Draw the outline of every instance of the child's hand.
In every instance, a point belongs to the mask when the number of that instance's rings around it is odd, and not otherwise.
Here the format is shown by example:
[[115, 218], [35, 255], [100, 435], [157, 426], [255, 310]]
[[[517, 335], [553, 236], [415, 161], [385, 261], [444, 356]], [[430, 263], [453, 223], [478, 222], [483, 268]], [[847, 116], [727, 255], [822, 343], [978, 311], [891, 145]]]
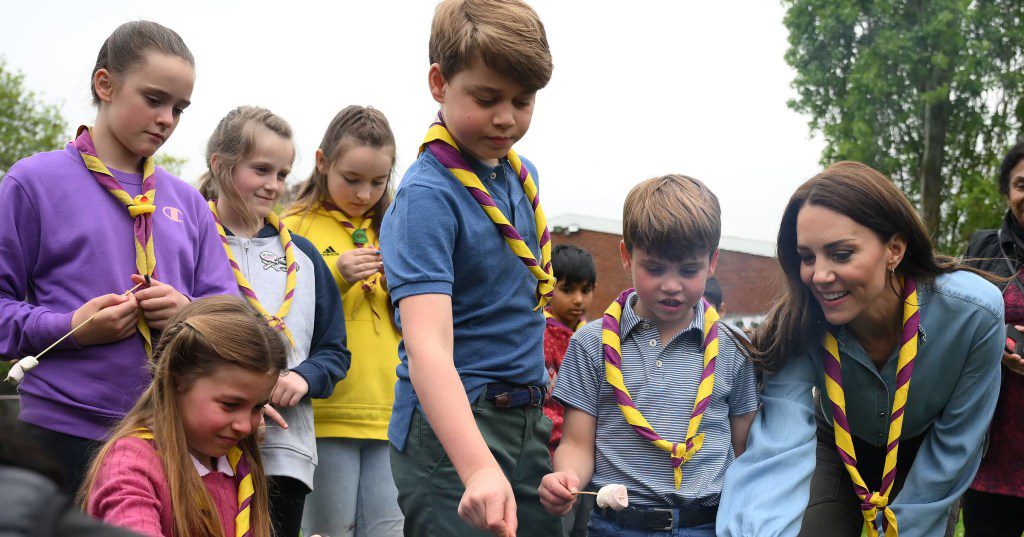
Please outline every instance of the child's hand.
[[510, 484], [499, 467], [486, 467], [471, 475], [466, 482], [466, 489], [458, 508], [458, 514], [466, 522], [476, 528], [500, 536], [514, 537], [517, 529], [516, 501]]
[[375, 248], [368, 247], [350, 250], [339, 255], [336, 264], [339, 272], [347, 283], [352, 284], [368, 277], [381, 270], [383, 266], [381, 258], [380, 251]]
[[283, 407], [292, 407], [298, 404], [302, 397], [308, 393], [309, 387], [307, 381], [300, 375], [290, 370], [286, 375], [279, 377], [271, 395], [271, 403]]
[[[168, 320], [172, 317], [183, 307], [189, 303], [189, 299], [169, 285], [159, 281], [154, 278], [150, 278], [150, 285], [135, 292], [142, 313], [150, 327], [156, 330], [163, 330]], [[145, 277], [133, 273], [131, 277], [135, 284], [145, 283]]]
[[71, 322], [71, 328], [77, 327], [99, 311], [95, 318], [74, 333], [73, 337], [78, 344], [82, 346], [94, 345], [114, 342], [122, 340], [130, 336], [135, 332], [138, 313], [138, 303], [135, 297], [129, 293], [128, 295], [110, 294], [99, 296], [86, 302], [74, 312]]
[[576, 498], [575, 492], [579, 491], [580, 480], [574, 471], [560, 471], [544, 475], [538, 490], [541, 503], [548, 512], [554, 515], [561, 516], [569, 512]]
[[289, 427], [286, 421], [280, 413], [268, 403], [269, 404], [264, 405], [260, 424], [261, 428], [265, 427], [265, 419], [269, 418], [280, 427], [284, 429], [290, 428]]

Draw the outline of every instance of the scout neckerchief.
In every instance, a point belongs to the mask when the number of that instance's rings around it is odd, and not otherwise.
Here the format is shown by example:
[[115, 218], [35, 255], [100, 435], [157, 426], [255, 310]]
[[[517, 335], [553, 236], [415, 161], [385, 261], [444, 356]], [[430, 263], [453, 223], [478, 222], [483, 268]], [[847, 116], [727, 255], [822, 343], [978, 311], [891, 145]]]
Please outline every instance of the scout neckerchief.
[[[235, 518], [235, 537], [251, 537], [251, 505], [254, 493], [251, 471], [248, 460], [241, 449], [236, 445], [231, 448], [226, 456], [234, 474], [234, 480], [237, 490], [238, 511]], [[140, 428], [130, 435], [133, 437], [153, 441], [155, 436], [149, 429]]]
[[[553, 319], [558, 322], [562, 324], [560, 319], [558, 318], [547, 309], [544, 310], [544, 315], [546, 319]], [[573, 331], [577, 331], [581, 328], [586, 325], [586, 320], [582, 318], [578, 321], [575, 327], [572, 328]]]
[[896, 537], [898, 533], [897, 519], [888, 504], [896, 473], [897, 455], [903, 423], [904, 412], [918, 348], [918, 336], [920, 317], [916, 281], [908, 277], [903, 284], [903, 327], [897, 365], [896, 390], [890, 420], [886, 455], [883, 470], [883, 478], [880, 492], [871, 492], [856, 468], [857, 461], [847, 416], [840, 357], [837, 340], [830, 331], [826, 331], [823, 343], [823, 358], [827, 393], [832, 405], [835, 439], [838, 451], [851, 477], [855, 492], [861, 500], [861, 508], [870, 537], [878, 537], [875, 520], [880, 509], [884, 512], [883, 529], [887, 537]]
[[688, 423], [686, 440], [682, 443], [667, 441], [658, 434], [635, 406], [623, 380], [620, 331], [620, 319], [628, 297], [634, 289], [627, 289], [606, 309], [602, 323], [602, 340], [607, 382], [612, 386], [617, 403], [627, 422], [641, 437], [652, 442], [656, 447], [669, 452], [674, 474], [675, 489], [680, 489], [682, 476], [681, 468], [702, 446], [704, 434], [696, 434], [705, 411], [710, 404], [713, 388], [715, 367], [719, 346], [717, 322], [719, 318], [717, 311], [702, 297], [701, 302], [704, 312], [703, 341], [704, 353], [703, 368], [692, 413]]
[[267, 319], [269, 326], [283, 332], [294, 348], [295, 344], [292, 334], [285, 324], [283, 319], [288, 314], [295, 294], [297, 265], [294, 259], [293, 244], [290, 233], [287, 228], [279, 219], [275, 213], [270, 212], [265, 220], [279, 231], [279, 239], [285, 252], [286, 276], [286, 282], [283, 301], [276, 314], [271, 314], [263, 307], [254, 291], [241, 270], [234, 256], [228, 241], [225, 229], [222, 224], [217, 211], [215, 201], [209, 201], [209, 206], [212, 212], [217, 230], [233, 271], [238, 287], [251, 305]]
[[510, 149], [506, 157], [521, 181], [524, 191], [530, 200], [534, 211], [538, 240], [542, 255], [540, 264], [515, 228], [509, 222], [496, 205], [489, 193], [463, 157], [456, 143], [439, 115], [437, 120], [431, 126], [420, 148], [420, 152], [428, 148], [437, 160], [449, 170], [470, 193], [495, 225], [515, 255], [523, 262], [538, 281], [537, 290], [538, 304], [534, 310], [543, 309], [552, 296], [555, 284], [551, 263], [551, 244], [545, 216], [541, 207], [536, 185], [529, 171], [514, 151]]
[[[378, 240], [375, 236], [371, 242], [367, 231], [372, 223], [374, 212], [369, 212], [363, 215], [362, 223], [358, 227], [352, 223], [344, 212], [331, 201], [327, 200], [321, 200], [321, 208], [341, 224], [350, 235], [356, 248], [364, 248], [368, 243], [371, 247], [379, 248]], [[363, 292], [362, 301], [353, 308], [353, 315], [364, 303], [368, 306], [376, 333], [381, 333], [382, 316], [373, 307], [373, 301], [375, 297], [377, 288], [381, 286], [381, 273], [377, 272], [361, 281], [361, 288]]]
[[[152, 214], [155, 210], [155, 164], [152, 157], [147, 157], [143, 164], [143, 193], [133, 198], [121, 186], [118, 181], [98, 157], [88, 127], [80, 126], [77, 133], [77, 138], [71, 143], [79, 152], [86, 166], [92, 173], [98, 183], [119, 201], [125, 205], [130, 216], [134, 222], [135, 263], [138, 273], [143, 276], [154, 277], [156, 260], [153, 239], [153, 227]], [[152, 336], [144, 316], [139, 314], [136, 325], [143, 339], [145, 351], [148, 357], [152, 357]]]

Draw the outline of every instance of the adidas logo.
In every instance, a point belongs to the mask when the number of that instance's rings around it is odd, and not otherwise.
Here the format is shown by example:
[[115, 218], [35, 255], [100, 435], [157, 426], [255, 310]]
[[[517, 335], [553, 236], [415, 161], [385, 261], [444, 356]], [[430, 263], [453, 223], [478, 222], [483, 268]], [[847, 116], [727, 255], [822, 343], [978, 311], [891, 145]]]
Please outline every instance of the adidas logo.
[[339, 254], [332, 246], [328, 246], [322, 253], [323, 256], [338, 256]]

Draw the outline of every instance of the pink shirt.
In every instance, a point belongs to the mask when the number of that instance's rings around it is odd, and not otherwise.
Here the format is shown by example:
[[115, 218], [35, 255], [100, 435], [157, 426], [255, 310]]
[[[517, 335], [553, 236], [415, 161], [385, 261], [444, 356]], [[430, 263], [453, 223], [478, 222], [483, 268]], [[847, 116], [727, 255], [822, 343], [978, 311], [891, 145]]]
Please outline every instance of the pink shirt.
[[[103, 521], [152, 537], [174, 537], [173, 513], [170, 493], [162, 466], [156, 451], [149, 441], [132, 437], [117, 440], [106, 454], [90, 491], [87, 509], [88, 514]], [[201, 478], [213, 501], [226, 537], [234, 537], [235, 531], [234, 519], [237, 513], [237, 492], [230, 466], [218, 460], [218, 471], [200, 471]]]

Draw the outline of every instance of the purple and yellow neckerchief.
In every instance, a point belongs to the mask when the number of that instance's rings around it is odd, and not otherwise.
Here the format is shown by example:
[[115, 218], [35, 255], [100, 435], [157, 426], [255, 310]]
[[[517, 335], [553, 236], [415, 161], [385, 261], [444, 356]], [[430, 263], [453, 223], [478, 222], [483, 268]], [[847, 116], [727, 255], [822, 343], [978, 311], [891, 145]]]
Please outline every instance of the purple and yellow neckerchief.
[[[251, 505], [254, 495], [254, 488], [250, 465], [241, 448], [236, 445], [231, 447], [227, 455], [227, 459], [234, 473], [234, 480], [237, 490], [238, 511], [235, 518], [235, 537], [251, 537], [253, 534], [251, 526]], [[154, 435], [149, 429], [139, 428], [130, 436], [150, 441], [155, 441]]]
[[[79, 126], [76, 139], [72, 143], [82, 157], [85, 164], [99, 184], [125, 206], [133, 222], [136, 269], [140, 275], [149, 279], [155, 277], [156, 261], [153, 238], [153, 225], [152, 214], [155, 210], [155, 164], [152, 157], [145, 158], [143, 165], [143, 194], [133, 197], [128, 194], [98, 156], [88, 126]], [[144, 316], [138, 315], [136, 326], [142, 338], [147, 357], [152, 357], [152, 335]]]
[[[552, 319], [563, 325], [562, 321], [558, 317], [553, 314], [546, 308], [544, 311], [544, 315], [546, 319]], [[575, 327], [571, 328], [574, 332], [585, 326], [587, 320], [580, 318]]]
[[918, 347], [918, 337], [920, 318], [916, 281], [908, 277], [903, 282], [902, 332], [898, 357], [896, 380], [896, 390], [889, 425], [887, 448], [883, 471], [881, 490], [877, 492], [870, 491], [856, 468], [857, 461], [847, 416], [838, 343], [831, 331], [826, 331], [823, 342], [822, 360], [824, 364], [826, 391], [832, 405], [833, 421], [837, 449], [852, 479], [854, 490], [861, 501], [861, 508], [869, 537], [878, 537], [875, 519], [880, 509], [884, 512], [883, 529], [887, 537], [897, 537], [898, 527], [895, 515], [889, 505], [889, 497], [895, 480], [898, 448], [903, 425], [903, 418]]
[[702, 446], [705, 433], [697, 434], [704, 413], [710, 403], [714, 385], [714, 372], [719, 349], [718, 328], [719, 314], [706, 299], [700, 298], [703, 309], [703, 345], [704, 351], [703, 368], [687, 430], [685, 442], [671, 442], [662, 438], [642, 415], [635, 405], [625, 385], [622, 370], [620, 327], [621, 315], [632, 289], [626, 289], [605, 311], [602, 323], [602, 340], [607, 382], [612, 386], [616, 401], [626, 420], [636, 433], [657, 447], [669, 453], [674, 475], [674, 484], [677, 491], [681, 485], [683, 464], [689, 461]]
[[278, 229], [279, 238], [285, 253], [286, 275], [286, 282], [283, 300], [277, 312], [273, 315], [263, 307], [236, 260], [227, 238], [226, 231], [219, 217], [216, 207], [216, 201], [210, 200], [208, 204], [212, 213], [219, 236], [228, 258], [238, 287], [249, 303], [266, 318], [269, 326], [284, 333], [293, 347], [296, 345], [293, 336], [283, 320], [290, 310], [294, 297], [297, 284], [296, 273], [298, 266], [294, 258], [294, 247], [289, 230], [272, 210], [266, 217], [266, 222]]
[[541, 249], [541, 259], [539, 263], [518, 232], [501, 212], [487, 190], [466, 161], [439, 114], [437, 119], [431, 126], [420, 148], [420, 152], [427, 148], [470, 193], [494, 224], [515, 255], [522, 261], [538, 281], [536, 293], [539, 304], [533, 310], [543, 310], [552, 296], [556, 282], [552, 272], [551, 259], [551, 241], [544, 214], [541, 207], [537, 188], [531, 174], [514, 150], [510, 149], [506, 157], [522, 183], [524, 191], [532, 203], [539, 245]]
[[[379, 242], [376, 236], [371, 237], [369, 233], [374, 215], [372, 211], [365, 213], [359, 227], [352, 223], [348, 216], [333, 202], [325, 199], [320, 202], [320, 207], [337, 221], [350, 235], [356, 248], [362, 248], [368, 245], [374, 249], [379, 249]], [[352, 308], [352, 315], [364, 304], [369, 308], [375, 332], [380, 334], [382, 326], [382, 315], [374, 309], [373, 302], [378, 288], [382, 288], [381, 273], [378, 271], [359, 282], [363, 293], [361, 301]]]

